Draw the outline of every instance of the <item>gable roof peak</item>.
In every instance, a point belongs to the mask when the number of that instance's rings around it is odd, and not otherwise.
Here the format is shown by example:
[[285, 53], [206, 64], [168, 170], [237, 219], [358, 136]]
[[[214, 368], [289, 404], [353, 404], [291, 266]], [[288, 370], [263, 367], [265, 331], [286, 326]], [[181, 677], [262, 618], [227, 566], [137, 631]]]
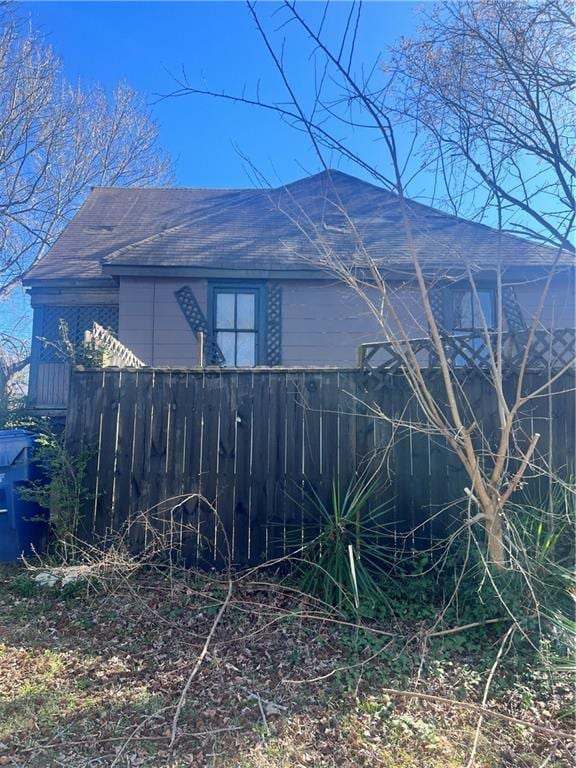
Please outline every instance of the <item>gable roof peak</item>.
[[378, 189], [382, 189], [382, 187], [351, 174], [335, 168], [328, 167], [316, 173], [305, 176], [295, 180], [287, 184], [281, 185], [278, 189], [295, 187], [296, 186], [313, 186], [320, 182], [328, 181], [333, 182], [369, 186]]

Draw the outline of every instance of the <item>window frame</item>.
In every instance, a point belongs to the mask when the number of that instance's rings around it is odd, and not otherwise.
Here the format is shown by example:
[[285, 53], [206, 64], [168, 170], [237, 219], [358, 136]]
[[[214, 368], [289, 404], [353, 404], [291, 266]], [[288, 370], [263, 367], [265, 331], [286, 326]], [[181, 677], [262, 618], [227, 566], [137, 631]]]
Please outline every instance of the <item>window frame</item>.
[[[255, 296], [255, 326], [254, 330], [256, 337], [254, 366], [245, 366], [227, 365], [222, 367], [231, 368], [244, 368], [248, 369], [266, 364], [266, 283], [259, 281], [229, 280], [217, 280], [208, 282], [208, 325], [210, 337], [217, 343], [217, 296], [222, 293], [226, 294], [250, 293]], [[238, 333], [235, 329], [231, 332]]]

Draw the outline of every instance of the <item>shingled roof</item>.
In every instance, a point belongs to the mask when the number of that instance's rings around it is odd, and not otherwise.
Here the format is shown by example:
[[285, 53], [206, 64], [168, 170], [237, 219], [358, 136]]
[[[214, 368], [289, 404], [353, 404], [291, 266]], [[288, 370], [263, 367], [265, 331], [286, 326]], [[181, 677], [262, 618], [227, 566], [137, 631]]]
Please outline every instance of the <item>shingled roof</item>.
[[[360, 263], [359, 241], [377, 263], [392, 270], [410, 271], [411, 255], [400, 218], [400, 204], [396, 194], [338, 171], [327, 171], [275, 189], [226, 190], [167, 188], [95, 188], [46, 256], [29, 272], [28, 283], [49, 280], [88, 280], [135, 270], [187, 268], [263, 273], [280, 272], [289, 274], [318, 269], [319, 247], [327, 247], [347, 262]], [[555, 251], [511, 235], [503, 235], [486, 226], [443, 213], [413, 201], [407, 201], [415, 242], [422, 263], [432, 268], [449, 267], [467, 260], [472, 266], [485, 267], [500, 258], [506, 266], [546, 266], [555, 258]]]

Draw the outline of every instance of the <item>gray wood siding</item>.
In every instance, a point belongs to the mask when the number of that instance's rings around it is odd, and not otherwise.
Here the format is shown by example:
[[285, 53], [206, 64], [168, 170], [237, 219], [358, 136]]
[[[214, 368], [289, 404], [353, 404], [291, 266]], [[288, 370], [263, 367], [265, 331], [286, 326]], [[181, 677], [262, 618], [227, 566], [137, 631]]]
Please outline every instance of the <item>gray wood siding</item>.
[[354, 366], [357, 345], [365, 341], [382, 339], [382, 333], [375, 318], [371, 314], [366, 304], [347, 287], [334, 283], [321, 283], [317, 281], [301, 282], [284, 281], [282, 285], [282, 363], [289, 366], [328, 365]]
[[123, 278], [120, 282], [120, 299], [119, 340], [134, 352], [138, 357], [151, 366], [172, 366], [193, 367], [199, 365], [199, 345], [175, 297], [175, 292], [184, 285], [189, 285], [202, 309], [206, 314], [207, 285], [205, 280], [159, 279]]
[[38, 364], [36, 386], [36, 391], [34, 401], [34, 407], [41, 409], [64, 408], [67, 406], [70, 377], [70, 366], [65, 363], [46, 363], [42, 362]]
[[[541, 325], [547, 329], [574, 328], [576, 323], [575, 308], [576, 299], [575, 295], [574, 272], [566, 272], [553, 278], [545, 303], [541, 319]], [[525, 318], [528, 323], [532, 320], [537, 311], [544, 287], [544, 280], [517, 286], [515, 292]]]
[[[282, 291], [282, 365], [292, 366], [355, 365], [357, 346], [364, 342], [384, 340], [382, 329], [365, 301], [346, 286], [332, 281], [279, 280]], [[199, 365], [199, 346], [174, 296], [175, 291], [185, 285], [190, 286], [203, 311], [207, 313], [207, 280], [176, 279], [123, 278], [120, 283], [120, 340], [148, 365], [191, 367]], [[543, 317], [544, 327], [574, 327], [574, 289], [572, 280], [558, 278], [553, 281]], [[401, 286], [391, 295], [394, 307], [404, 328], [412, 338], [425, 336], [427, 332], [420, 296], [414, 286]], [[517, 297], [527, 322], [533, 316], [542, 290], [542, 282], [516, 286]], [[371, 296], [375, 308], [379, 308], [379, 297], [376, 291]]]
[[[333, 282], [305, 281], [282, 281], [282, 365], [354, 365], [357, 346], [362, 342], [382, 340], [382, 332], [365, 303], [346, 287]], [[195, 366], [199, 364], [198, 344], [174, 296], [175, 291], [185, 285], [190, 286], [203, 311], [207, 313], [207, 281], [201, 280], [127, 278], [120, 281], [120, 308], [119, 339], [147, 364], [155, 366]]]

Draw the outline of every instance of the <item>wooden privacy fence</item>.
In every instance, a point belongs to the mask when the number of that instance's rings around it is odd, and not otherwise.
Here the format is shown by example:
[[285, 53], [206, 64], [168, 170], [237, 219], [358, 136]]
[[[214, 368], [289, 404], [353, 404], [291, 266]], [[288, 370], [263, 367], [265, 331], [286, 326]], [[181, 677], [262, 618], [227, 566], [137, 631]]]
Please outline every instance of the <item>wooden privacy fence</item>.
[[[310, 496], [311, 492], [327, 503], [334, 483], [344, 490], [355, 475], [371, 462], [383, 478], [375, 503], [388, 503], [389, 542], [396, 547], [421, 547], [441, 538], [462, 518], [464, 490], [470, 483], [460, 464], [439, 438], [409, 425], [421, 422], [418, 406], [401, 374], [384, 379], [358, 369], [154, 370], [107, 369], [74, 371], [72, 377], [65, 438], [72, 452], [83, 450], [88, 458], [85, 485], [90, 495], [83, 508], [81, 535], [88, 541], [100, 541], [112, 532], [125, 531], [133, 550], [147, 546], [156, 534], [162, 534], [191, 561], [221, 565], [228, 543], [234, 565], [245, 565], [282, 556], [306, 536], [319, 518]], [[522, 410], [517, 441], [526, 445], [534, 431], [541, 434], [535, 461], [566, 474], [574, 467], [574, 376], [568, 373], [553, 384], [555, 395], [535, 398]], [[485, 375], [477, 371], [462, 375], [462, 391], [479, 419], [482, 431], [488, 438], [497, 436], [498, 422], [494, 393]], [[547, 491], [547, 480], [533, 471], [527, 474], [528, 487], [534, 494]], [[526, 374], [526, 391], [544, 382], [540, 374]], [[430, 386], [442, 402], [442, 380], [430, 374]], [[378, 415], [378, 409], [408, 425], [400, 427]], [[516, 387], [516, 377], [511, 376], [505, 386]]]

